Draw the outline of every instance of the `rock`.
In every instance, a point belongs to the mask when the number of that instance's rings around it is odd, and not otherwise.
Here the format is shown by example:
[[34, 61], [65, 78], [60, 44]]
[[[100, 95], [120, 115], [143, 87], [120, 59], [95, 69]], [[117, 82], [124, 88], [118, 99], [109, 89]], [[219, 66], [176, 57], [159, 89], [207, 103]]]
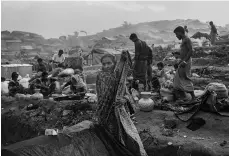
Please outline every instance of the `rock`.
[[162, 135], [169, 137], [173, 137], [174, 135], [174, 133], [172, 129], [169, 129], [163, 128], [161, 132], [162, 132]]
[[176, 128], [177, 122], [176, 124], [176, 119], [165, 119], [164, 123], [164, 127], [167, 129], [172, 129]]
[[63, 112], [63, 116], [66, 116], [71, 113], [71, 110], [64, 110]]

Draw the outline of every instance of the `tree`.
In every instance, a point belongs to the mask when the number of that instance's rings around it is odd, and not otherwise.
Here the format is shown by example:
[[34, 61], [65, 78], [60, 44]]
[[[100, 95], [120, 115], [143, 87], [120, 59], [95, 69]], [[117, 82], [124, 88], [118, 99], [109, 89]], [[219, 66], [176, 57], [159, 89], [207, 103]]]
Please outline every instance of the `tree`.
[[131, 23], [128, 23], [127, 21], [123, 21], [125, 22], [121, 25], [125, 28], [127, 28], [131, 26]]
[[60, 36], [59, 38], [60, 40], [64, 41], [68, 38], [65, 36]]
[[76, 32], [75, 30], [74, 35], [76, 38], [79, 36], [79, 32], [77, 31]]

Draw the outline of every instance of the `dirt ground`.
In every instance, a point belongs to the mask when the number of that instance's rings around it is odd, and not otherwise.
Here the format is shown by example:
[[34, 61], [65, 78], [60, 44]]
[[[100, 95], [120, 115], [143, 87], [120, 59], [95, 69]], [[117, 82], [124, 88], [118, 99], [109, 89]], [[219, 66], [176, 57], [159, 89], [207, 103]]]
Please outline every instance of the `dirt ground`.
[[[204, 126], [199, 129], [195, 131], [192, 131], [185, 127], [190, 123], [188, 122], [186, 123], [181, 121], [174, 116], [173, 112], [157, 110], [153, 110], [152, 112], [137, 112], [136, 117], [137, 122], [136, 126], [139, 132], [145, 129], [149, 129], [148, 130], [154, 139], [151, 143], [145, 146], [146, 150], [149, 155], [153, 155], [153, 154], [166, 156], [177, 155], [206, 155], [229, 156], [229, 123], [228, 117], [224, 117], [204, 112], [200, 112], [194, 117], [199, 117], [203, 118], [206, 122]], [[168, 137], [163, 135], [163, 128], [166, 120], [173, 120], [177, 125], [173, 132], [173, 137]], [[221, 147], [220, 144], [224, 141], [228, 142], [225, 146]], [[171, 148], [168, 154], [166, 148]], [[155, 140], [160, 143], [157, 145], [155, 145]], [[172, 143], [172, 145], [168, 145], [168, 141]], [[160, 151], [160, 154], [157, 152]]]
[[[229, 156], [229, 118], [216, 115], [204, 112], [199, 112], [195, 117], [200, 117], [207, 121], [205, 125], [196, 131], [192, 131], [186, 128], [188, 124], [177, 119], [171, 111], [154, 110], [151, 112], [138, 112], [135, 114], [137, 122], [136, 126], [139, 131], [145, 147], [149, 156], [157, 155], [158, 156], [210, 156]], [[48, 105], [48, 101], [43, 104], [40, 104], [46, 107], [43, 107], [38, 111], [27, 111], [24, 115], [28, 121], [35, 122], [40, 121], [43, 126], [39, 129], [43, 131], [46, 128], [60, 128], [60, 126], [70, 126], [91, 118], [92, 111], [88, 113], [87, 111], [74, 111], [67, 115], [63, 115], [63, 111], [69, 109], [62, 104], [57, 107], [56, 103]], [[223, 62], [217, 59], [209, 58], [194, 58], [193, 61], [192, 71], [202, 77], [194, 81], [194, 85], [202, 89], [210, 82], [220, 82], [225, 84], [229, 88], [229, 66], [229, 60]], [[1, 108], [2, 106], [2, 117], [11, 108], [14, 112], [17, 108], [21, 109], [31, 103], [31, 101], [27, 101], [26, 103], [15, 102], [11, 105], [2, 101]], [[35, 130], [31, 135], [25, 135], [13, 132], [11, 133], [16, 136], [20, 136], [18, 140], [12, 140], [8, 138], [5, 138], [5, 142], [11, 141], [13, 143], [41, 135], [42, 134], [38, 134], [39, 130]], [[164, 136], [164, 128], [165, 120], [172, 120], [177, 124], [176, 128], [171, 131], [172, 136]], [[91, 74], [96, 72], [98, 67], [90, 67], [87, 72], [92, 76], [87, 80], [93, 83], [96, 77], [96, 75]], [[46, 110], [50, 110], [46, 117], [41, 113]], [[2, 127], [7, 126], [11, 129], [14, 129], [8, 124], [4, 125], [2, 121]], [[220, 145], [223, 141], [227, 141], [227, 145], [221, 146]], [[8, 133], [8, 129], [6, 127], [4, 131]], [[166, 68], [171, 70], [172, 66]], [[21, 128], [21, 133], [23, 133], [23, 128]], [[90, 110], [94, 110], [94, 108], [90, 108]], [[56, 126], [49, 127], [54, 124]], [[30, 126], [27, 130], [30, 131]]]

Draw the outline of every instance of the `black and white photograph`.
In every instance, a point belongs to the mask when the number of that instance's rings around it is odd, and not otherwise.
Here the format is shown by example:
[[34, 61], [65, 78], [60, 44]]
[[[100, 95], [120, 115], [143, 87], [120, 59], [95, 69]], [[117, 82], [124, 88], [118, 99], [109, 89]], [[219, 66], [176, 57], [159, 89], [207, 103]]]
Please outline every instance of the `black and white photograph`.
[[1, 7], [1, 156], [8, 156], [229, 156], [229, 1], [170, 1], [154, 1], [106, 0], [102, 1], [94, 0], [39, 0], [21, 1], [1, 0]]

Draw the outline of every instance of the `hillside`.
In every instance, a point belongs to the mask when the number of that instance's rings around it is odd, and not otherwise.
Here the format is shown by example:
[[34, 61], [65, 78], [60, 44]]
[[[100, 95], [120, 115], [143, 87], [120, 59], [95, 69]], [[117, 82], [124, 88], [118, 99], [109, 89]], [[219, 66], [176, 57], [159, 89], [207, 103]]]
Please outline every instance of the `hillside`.
[[[126, 25], [110, 29], [96, 34], [100, 36], [105, 36], [109, 37], [114, 36], [119, 34], [126, 35], [128, 36], [130, 33], [135, 32], [143, 39], [146, 40], [153, 40], [157, 42], [158, 42], [158, 44], [162, 43], [171, 42], [175, 40], [176, 40], [173, 30], [178, 26], [182, 26], [187, 25], [190, 35], [192, 35], [198, 31], [206, 33], [210, 33], [210, 29], [208, 23], [204, 23], [198, 20], [194, 20], [190, 19], [186, 20], [179, 19], [175, 20], [167, 20], [159, 21], [147, 22], [131, 25]], [[218, 27], [219, 32], [229, 31], [229, 29], [225, 27]]]
[[[1, 32], [1, 40], [2, 56], [6, 54], [10, 54], [14, 56], [16, 52], [25, 51], [29, 54], [34, 55], [52, 55], [53, 52], [63, 48], [66, 51], [74, 47], [79, 46], [83, 48], [84, 50], [89, 51], [95, 46], [101, 47], [116, 48], [124, 47], [127, 48], [133, 48], [133, 43], [127, 38], [132, 32], [137, 33], [140, 38], [144, 40], [149, 44], [155, 43], [156, 45], [161, 44], [166, 44], [173, 43], [177, 40], [173, 32], [174, 28], [178, 26], [182, 26], [187, 25], [190, 36], [199, 31], [206, 33], [210, 33], [210, 29], [207, 23], [202, 22], [198, 20], [189, 19], [185, 20], [181, 19], [175, 20], [166, 20], [147, 22], [135, 24], [131, 24], [125, 23], [122, 26], [103, 31], [93, 35], [83, 36], [70, 35], [66, 36], [61, 36], [58, 38], [54, 38], [46, 39], [40, 35], [28, 32], [16, 31], [10, 32], [6, 30]], [[226, 27], [217, 27], [218, 29], [219, 35], [224, 34], [229, 32], [228, 24]]]

